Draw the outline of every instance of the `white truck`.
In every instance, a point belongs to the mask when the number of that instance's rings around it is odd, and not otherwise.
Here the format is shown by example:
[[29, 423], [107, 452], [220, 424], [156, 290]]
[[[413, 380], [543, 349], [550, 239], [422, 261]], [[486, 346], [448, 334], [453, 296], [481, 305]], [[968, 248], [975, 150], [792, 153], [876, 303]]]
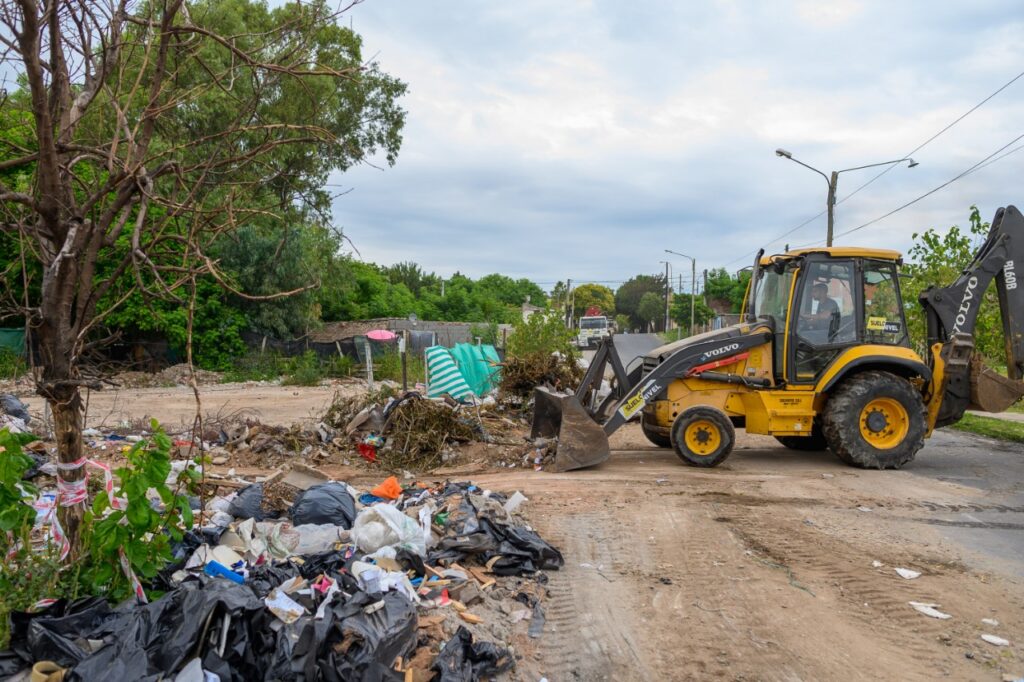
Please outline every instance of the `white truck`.
[[612, 334], [612, 324], [606, 316], [585, 316], [580, 318], [577, 340], [577, 346], [580, 348], [587, 348], [596, 347], [602, 339], [606, 338]]

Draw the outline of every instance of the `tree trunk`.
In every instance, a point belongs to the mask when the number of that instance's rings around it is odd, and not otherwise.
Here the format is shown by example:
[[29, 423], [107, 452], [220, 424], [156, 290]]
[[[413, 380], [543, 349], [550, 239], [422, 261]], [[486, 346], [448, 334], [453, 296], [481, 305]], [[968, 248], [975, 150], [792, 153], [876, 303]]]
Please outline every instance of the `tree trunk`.
[[[78, 387], [54, 391], [54, 395], [47, 398], [52, 412], [59, 462], [64, 463], [76, 462], [83, 456], [82, 421], [82, 402]], [[84, 502], [70, 506], [58, 506], [58, 518], [71, 547], [72, 557], [78, 553], [80, 528], [82, 524], [84, 512]], [[60, 471], [58, 476], [68, 482], [82, 480], [85, 475], [84, 465], [74, 469]]]

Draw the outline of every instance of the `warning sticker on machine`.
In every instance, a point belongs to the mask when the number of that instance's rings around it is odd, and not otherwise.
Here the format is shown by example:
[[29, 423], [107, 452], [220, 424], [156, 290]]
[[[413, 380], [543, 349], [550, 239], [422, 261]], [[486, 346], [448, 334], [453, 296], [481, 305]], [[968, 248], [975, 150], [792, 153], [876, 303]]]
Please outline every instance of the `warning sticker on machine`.
[[868, 317], [866, 327], [868, 331], [884, 331], [886, 324], [886, 318], [882, 317], [873, 317]]

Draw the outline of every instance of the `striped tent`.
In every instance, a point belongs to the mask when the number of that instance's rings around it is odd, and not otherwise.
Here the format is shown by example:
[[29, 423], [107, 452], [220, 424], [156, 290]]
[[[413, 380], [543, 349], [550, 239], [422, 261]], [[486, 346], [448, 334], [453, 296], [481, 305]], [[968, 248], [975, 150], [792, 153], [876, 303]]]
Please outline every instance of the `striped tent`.
[[448, 349], [442, 346], [432, 346], [425, 350], [428, 378], [428, 387], [427, 396], [433, 398], [447, 394], [458, 400], [473, 396], [473, 392], [460, 371]]

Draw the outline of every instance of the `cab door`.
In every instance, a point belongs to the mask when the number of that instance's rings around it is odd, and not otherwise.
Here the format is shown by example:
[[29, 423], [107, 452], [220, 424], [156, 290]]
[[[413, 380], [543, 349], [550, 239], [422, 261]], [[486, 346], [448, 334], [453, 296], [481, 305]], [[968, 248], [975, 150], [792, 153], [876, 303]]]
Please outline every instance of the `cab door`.
[[856, 285], [860, 278], [856, 262], [851, 259], [822, 258], [815, 260], [808, 259], [801, 271], [790, 312], [787, 365], [787, 381], [793, 384], [814, 384], [841, 351], [858, 343], [863, 323], [856, 311], [863, 310], [861, 287]]

